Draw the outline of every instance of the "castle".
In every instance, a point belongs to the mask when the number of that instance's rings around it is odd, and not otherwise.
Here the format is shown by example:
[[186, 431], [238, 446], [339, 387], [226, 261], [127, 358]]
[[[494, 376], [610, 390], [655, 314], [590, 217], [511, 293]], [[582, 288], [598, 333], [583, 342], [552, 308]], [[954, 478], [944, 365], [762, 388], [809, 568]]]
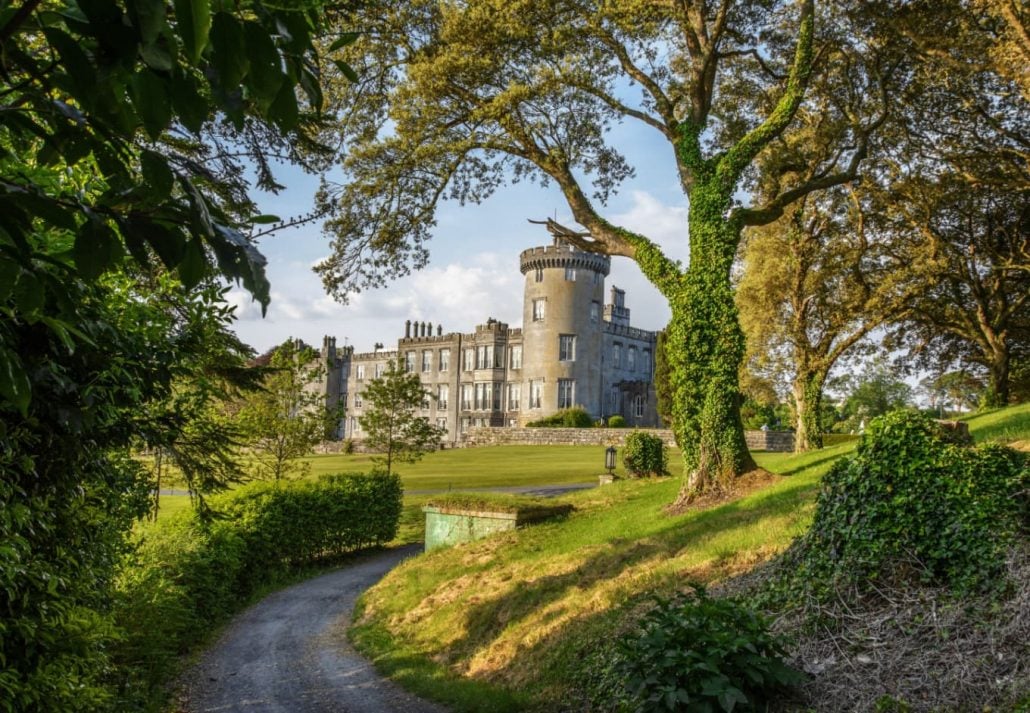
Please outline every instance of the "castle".
[[389, 360], [400, 359], [408, 372], [417, 372], [431, 397], [422, 404], [422, 415], [447, 430], [447, 441], [458, 442], [469, 428], [481, 426], [521, 426], [567, 407], [581, 406], [598, 420], [620, 414], [629, 426], [655, 427], [659, 424], [653, 380], [656, 333], [632, 327], [624, 291], [612, 286], [610, 303], [603, 305], [605, 277], [610, 273], [610, 257], [586, 252], [557, 240], [553, 245], [528, 249], [520, 255], [520, 269], [525, 278], [522, 328], [514, 328], [491, 318], [470, 333], [444, 332], [441, 325], [408, 320], [395, 350], [356, 354], [352, 347], [337, 347], [335, 337], [324, 337], [321, 356], [328, 367], [322, 385], [330, 408], [342, 404], [345, 415], [338, 428], [337, 437], [360, 440], [363, 436], [358, 419], [363, 410], [362, 392], [366, 381], [382, 375]]

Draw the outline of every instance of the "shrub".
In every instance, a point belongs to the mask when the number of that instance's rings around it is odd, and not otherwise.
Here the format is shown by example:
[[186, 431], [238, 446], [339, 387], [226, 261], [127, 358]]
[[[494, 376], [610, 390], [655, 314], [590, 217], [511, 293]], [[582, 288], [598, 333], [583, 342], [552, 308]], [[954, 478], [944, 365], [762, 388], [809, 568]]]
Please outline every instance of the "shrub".
[[663, 475], [667, 473], [667, 457], [664, 443], [660, 437], [640, 431], [633, 431], [627, 436], [623, 452], [623, 464], [634, 476], [639, 477], [647, 475]]
[[901, 411], [873, 420], [853, 456], [839, 460], [822, 482], [812, 529], [795, 543], [787, 557], [786, 578], [794, 589], [824, 591], [837, 582], [863, 585], [871, 580], [907, 574], [952, 587], [959, 594], [1001, 582], [1006, 551], [1026, 522], [1026, 491], [1030, 477], [1023, 454], [1000, 446], [964, 447], [951, 443], [936, 424], [921, 414]]
[[641, 619], [639, 631], [622, 639], [618, 646], [618, 665], [637, 711], [724, 711], [756, 709], [777, 690], [802, 680], [803, 675], [783, 663], [785, 641], [771, 633], [765, 620], [753, 610], [731, 600], [710, 598], [702, 587], [694, 586], [694, 596], [657, 600], [657, 605]]
[[625, 427], [625, 420], [623, 416], [619, 415], [614, 415], [608, 418], [607, 426], [611, 428], [621, 428]]
[[206, 523], [192, 510], [144, 528], [134, 554], [124, 563], [117, 584], [116, 618], [126, 634], [117, 654], [123, 666], [134, 668], [137, 678], [123, 686], [141, 701], [171, 673], [178, 657], [239, 608], [260, 587], [283, 578], [293, 568], [333, 558], [362, 547], [385, 543], [395, 536], [401, 509], [402, 488], [398, 476], [344, 474], [324, 476], [321, 480], [275, 484], [255, 483], [210, 500], [221, 517]]
[[563, 427], [572, 428], [590, 428], [594, 426], [594, 421], [592, 417], [586, 410], [581, 407], [572, 407], [574, 408], [561, 409], [551, 416], [525, 424], [529, 427], [559, 428]]

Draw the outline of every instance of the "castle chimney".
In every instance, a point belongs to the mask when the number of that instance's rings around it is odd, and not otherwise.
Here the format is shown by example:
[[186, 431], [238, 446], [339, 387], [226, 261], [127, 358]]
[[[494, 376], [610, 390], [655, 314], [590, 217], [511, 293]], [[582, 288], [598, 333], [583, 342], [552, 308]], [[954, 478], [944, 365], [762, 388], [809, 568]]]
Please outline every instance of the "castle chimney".
[[421, 338], [426, 336], [426, 323], [421, 321], [420, 326], [420, 334]]
[[406, 339], [411, 337], [411, 327], [412, 323], [411, 320], [406, 320], [405, 325], [405, 337]]
[[433, 327], [432, 322], [429, 322], [427, 328], [427, 336], [432, 337], [433, 335]]
[[437, 325], [437, 336], [442, 336], [442, 325]]

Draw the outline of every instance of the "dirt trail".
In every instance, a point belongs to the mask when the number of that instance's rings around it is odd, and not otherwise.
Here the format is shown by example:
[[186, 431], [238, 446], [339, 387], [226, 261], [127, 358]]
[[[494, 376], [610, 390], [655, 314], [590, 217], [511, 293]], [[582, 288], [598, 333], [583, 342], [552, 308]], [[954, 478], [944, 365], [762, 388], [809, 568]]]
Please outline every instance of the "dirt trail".
[[370, 554], [340, 569], [276, 592], [238, 615], [196, 665], [182, 679], [187, 682], [180, 708], [190, 713], [244, 711], [248, 713], [394, 713], [444, 713], [446, 709], [417, 698], [375, 672], [371, 664], [352, 648], [344, 636], [357, 597], [403, 560], [421, 551], [421, 544]]

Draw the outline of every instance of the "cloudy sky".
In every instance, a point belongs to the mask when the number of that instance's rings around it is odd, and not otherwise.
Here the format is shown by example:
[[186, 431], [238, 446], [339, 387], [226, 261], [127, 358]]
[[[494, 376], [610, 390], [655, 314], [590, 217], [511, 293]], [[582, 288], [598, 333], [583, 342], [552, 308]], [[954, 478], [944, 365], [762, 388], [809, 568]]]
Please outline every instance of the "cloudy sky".
[[[469, 331], [491, 316], [516, 327], [521, 324], [523, 278], [519, 271], [518, 253], [527, 248], [551, 243], [545, 228], [526, 221], [554, 217], [571, 226], [570, 214], [558, 190], [524, 182], [501, 189], [482, 205], [442, 204], [430, 249], [431, 261], [426, 269], [391, 283], [385, 288], [354, 295], [348, 305], [340, 305], [327, 295], [311, 267], [329, 253], [329, 242], [316, 224], [266, 237], [259, 247], [269, 260], [272, 302], [265, 317], [246, 291], [234, 287], [229, 296], [237, 308], [236, 333], [259, 352], [294, 336], [319, 346], [324, 335], [336, 336], [338, 345], [350, 344], [360, 351], [370, 351], [377, 340], [389, 347], [402, 335], [406, 318], [442, 324], [445, 331]], [[651, 129], [624, 125], [614, 128], [613, 138], [637, 167], [637, 176], [627, 182], [603, 210], [612, 221], [649, 236], [664, 246], [671, 257], [686, 261], [686, 201], [679, 188], [668, 144]], [[625, 288], [634, 326], [659, 329], [668, 322], [669, 308], [631, 260], [615, 257], [607, 284]], [[279, 195], [259, 196], [261, 211], [284, 217], [308, 212], [318, 179], [284, 168], [279, 179], [290, 188]]]

